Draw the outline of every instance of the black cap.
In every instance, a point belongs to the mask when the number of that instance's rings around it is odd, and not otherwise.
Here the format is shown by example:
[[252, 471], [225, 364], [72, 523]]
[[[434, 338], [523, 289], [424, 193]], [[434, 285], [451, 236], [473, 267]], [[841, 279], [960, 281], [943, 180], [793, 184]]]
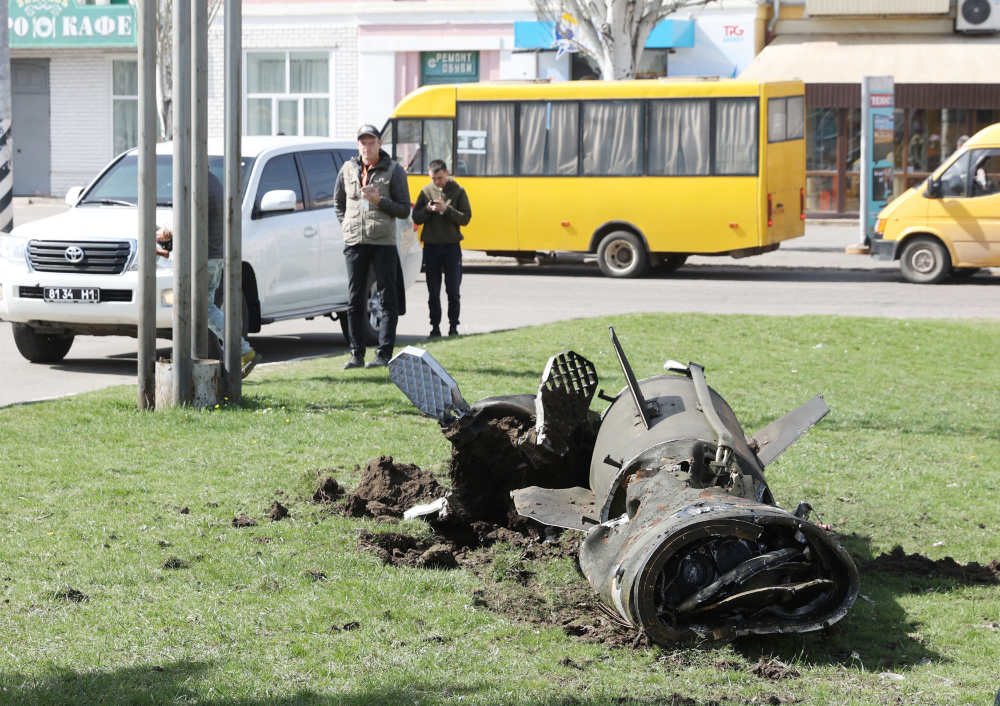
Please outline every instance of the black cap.
[[359, 138], [365, 135], [369, 135], [374, 137], [378, 139], [381, 137], [380, 132], [374, 125], [368, 124], [363, 124], [359, 129], [357, 135], [358, 140]]

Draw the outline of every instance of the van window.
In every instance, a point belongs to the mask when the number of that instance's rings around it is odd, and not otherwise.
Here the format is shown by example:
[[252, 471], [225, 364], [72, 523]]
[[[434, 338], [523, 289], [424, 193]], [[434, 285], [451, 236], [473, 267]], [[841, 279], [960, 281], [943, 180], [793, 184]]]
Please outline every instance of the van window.
[[648, 173], [652, 175], [708, 175], [710, 171], [710, 102], [706, 100], [665, 100], [649, 102], [648, 163]]
[[940, 177], [941, 193], [942, 197], [965, 197], [968, 193], [968, 173], [969, 169], [970, 153], [967, 152], [957, 159]]
[[982, 196], [997, 193], [1000, 189], [1000, 150], [976, 150], [971, 152], [972, 167], [972, 196]]
[[715, 174], [724, 175], [753, 175], [757, 173], [757, 102], [752, 99], [721, 99], [716, 102], [715, 131]]
[[302, 210], [303, 206], [302, 190], [298, 172], [293, 155], [285, 154], [272, 158], [263, 168], [254, 204], [253, 215], [254, 219], [276, 215], [285, 215], [281, 213], [272, 213], [262, 214], [259, 210], [261, 199], [268, 191], [277, 190], [291, 190], [295, 192], [296, 198], [296, 211]]

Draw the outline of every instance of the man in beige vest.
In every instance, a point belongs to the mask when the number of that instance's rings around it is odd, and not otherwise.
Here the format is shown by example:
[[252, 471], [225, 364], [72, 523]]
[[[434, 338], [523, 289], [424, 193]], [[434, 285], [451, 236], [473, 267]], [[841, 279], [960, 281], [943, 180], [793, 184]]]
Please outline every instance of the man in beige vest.
[[392, 356], [401, 295], [399, 274], [401, 270], [397, 248], [396, 219], [407, 218], [411, 209], [405, 170], [381, 148], [380, 133], [374, 125], [366, 124], [359, 129], [357, 138], [359, 155], [344, 163], [337, 177], [334, 194], [336, 215], [341, 224], [345, 245], [344, 252], [349, 281], [349, 312], [348, 327], [351, 356], [344, 369], [363, 367], [366, 349], [364, 330], [365, 303], [369, 269], [373, 270], [378, 294], [384, 314], [379, 324], [377, 356], [366, 367], [386, 366]]

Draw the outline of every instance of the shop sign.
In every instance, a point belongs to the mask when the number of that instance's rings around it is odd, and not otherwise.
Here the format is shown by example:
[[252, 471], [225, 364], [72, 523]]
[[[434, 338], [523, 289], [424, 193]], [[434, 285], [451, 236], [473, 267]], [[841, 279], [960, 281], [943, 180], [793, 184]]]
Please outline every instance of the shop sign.
[[479, 80], [479, 53], [475, 51], [460, 51], [456, 52], [421, 52], [421, 85], [443, 83], [475, 82]]
[[9, 0], [8, 21], [10, 48], [135, 47], [137, 42], [135, 7], [131, 5], [78, 5], [76, 0]]

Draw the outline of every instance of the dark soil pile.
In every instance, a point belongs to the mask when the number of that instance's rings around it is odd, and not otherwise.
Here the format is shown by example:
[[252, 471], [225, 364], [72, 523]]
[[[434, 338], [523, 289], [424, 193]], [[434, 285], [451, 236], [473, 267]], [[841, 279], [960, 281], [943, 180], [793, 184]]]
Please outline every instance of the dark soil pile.
[[360, 484], [355, 491], [346, 496], [345, 509], [346, 514], [353, 517], [402, 517], [404, 511], [415, 505], [431, 501], [444, 495], [446, 491], [431, 474], [412, 464], [397, 464], [390, 456], [383, 456], [369, 460], [362, 472]]
[[445, 427], [442, 431], [453, 447], [449, 470], [452, 492], [449, 503], [457, 515], [468, 520], [484, 521], [522, 531], [538, 527], [537, 523], [517, 515], [510, 497], [510, 491], [529, 486], [561, 488], [588, 485], [590, 458], [596, 436], [596, 425], [588, 413], [565, 421], [550, 413], [549, 425], [560, 430], [556, 447], [537, 444], [534, 419], [511, 416], [493, 417], [487, 409], [466, 416]]
[[985, 566], [975, 562], [960, 564], [950, 557], [937, 560], [932, 560], [918, 553], [906, 554], [902, 547], [897, 545], [888, 554], [884, 553], [862, 565], [863, 571], [876, 571], [898, 575], [917, 576], [931, 578], [943, 578], [967, 584], [1000, 584], [1000, 562], [994, 560]]
[[323, 475], [320, 479], [317, 487], [313, 495], [313, 501], [319, 503], [331, 503], [344, 496], [344, 491], [335, 479], [329, 475]]
[[279, 521], [285, 518], [289, 517], [289, 513], [288, 508], [277, 501], [274, 501], [268, 512], [268, 517], [273, 521]]

